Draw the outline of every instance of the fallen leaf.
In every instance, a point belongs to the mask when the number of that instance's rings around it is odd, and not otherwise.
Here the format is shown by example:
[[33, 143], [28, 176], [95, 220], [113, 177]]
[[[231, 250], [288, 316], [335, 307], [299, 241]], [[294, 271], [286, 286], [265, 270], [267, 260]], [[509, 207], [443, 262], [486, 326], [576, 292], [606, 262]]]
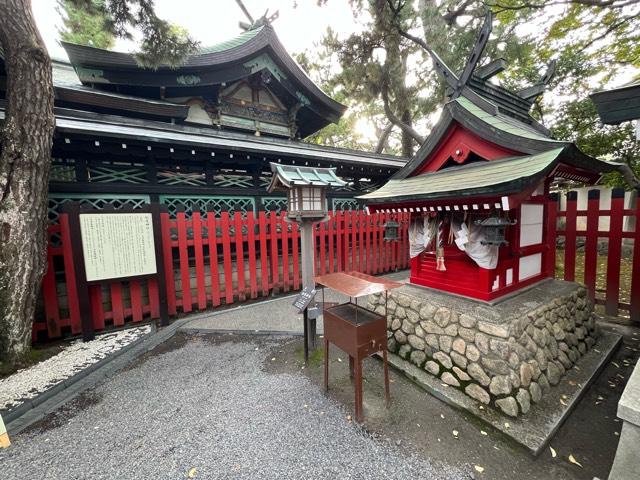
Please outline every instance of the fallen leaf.
[[571, 453], [568, 458], [569, 462], [578, 466], [582, 468], [584, 467], [575, 459], [575, 458]]
[[191, 468], [188, 473], [188, 478], [194, 478], [196, 476], [197, 470], [196, 468]]
[[476, 471], [480, 473], [484, 472], [484, 468], [480, 466], [476, 465], [474, 467]]
[[485, 436], [489, 435], [486, 433], [488, 432], [486, 432], [482, 430], [481, 429], [480, 433]]
[[557, 454], [554, 448], [550, 446], [549, 448], [551, 453], [552, 458], [556, 458]]

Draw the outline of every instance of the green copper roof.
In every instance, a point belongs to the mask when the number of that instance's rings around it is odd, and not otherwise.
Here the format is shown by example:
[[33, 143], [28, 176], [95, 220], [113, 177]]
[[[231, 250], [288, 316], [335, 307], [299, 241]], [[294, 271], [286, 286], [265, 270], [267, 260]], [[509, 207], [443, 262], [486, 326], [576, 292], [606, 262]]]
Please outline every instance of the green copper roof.
[[270, 192], [282, 186], [289, 187], [302, 185], [325, 186], [330, 186], [337, 187], [346, 185], [346, 182], [339, 178], [336, 174], [336, 168], [330, 168], [301, 167], [271, 163], [271, 169], [273, 173], [273, 177], [271, 183], [268, 188]]
[[430, 173], [402, 179], [392, 179], [378, 190], [358, 197], [365, 200], [375, 201], [385, 199], [391, 200], [412, 199], [449, 198], [466, 196], [507, 193], [506, 190], [518, 191], [523, 182], [546, 171], [556, 160], [564, 148], [558, 148], [528, 156], [506, 158], [501, 160], [477, 162], [457, 167], [452, 167]]
[[199, 54], [203, 54], [214, 53], [225, 51], [239, 46], [245, 43], [250, 40], [258, 34], [264, 27], [262, 26], [260, 27], [246, 31], [236, 37], [220, 43], [210, 46], [205, 47], [201, 47], [198, 51]]
[[467, 111], [476, 117], [495, 128], [511, 134], [527, 138], [552, 142], [556, 141], [536, 131], [532, 128], [527, 128], [521, 123], [503, 114], [493, 115], [486, 112], [466, 98], [461, 96], [454, 100]]

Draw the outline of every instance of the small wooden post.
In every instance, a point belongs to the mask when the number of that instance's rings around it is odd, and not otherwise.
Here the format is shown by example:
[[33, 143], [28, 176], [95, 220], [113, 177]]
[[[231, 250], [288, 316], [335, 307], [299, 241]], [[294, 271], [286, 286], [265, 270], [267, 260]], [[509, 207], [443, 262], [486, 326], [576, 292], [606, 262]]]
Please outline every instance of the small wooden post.
[[80, 211], [80, 204], [77, 202], [70, 202], [64, 205], [65, 213], [68, 214], [69, 227], [72, 250], [75, 254], [74, 267], [76, 286], [82, 330], [83, 342], [92, 341], [95, 337], [95, 333], [89, 294], [89, 289], [86, 276], [84, 256], [82, 244], [79, 215]]

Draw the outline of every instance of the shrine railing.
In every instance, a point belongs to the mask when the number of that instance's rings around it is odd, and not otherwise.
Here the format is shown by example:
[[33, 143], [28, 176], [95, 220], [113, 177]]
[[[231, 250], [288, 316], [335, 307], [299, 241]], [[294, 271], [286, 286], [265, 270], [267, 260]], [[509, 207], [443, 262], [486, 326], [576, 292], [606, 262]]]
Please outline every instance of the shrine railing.
[[577, 281], [585, 284], [591, 297], [598, 304], [604, 306], [604, 313], [611, 316], [628, 315], [633, 322], [640, 322], [640, 210], [640, 199], [620, 189], [605, 190], [602, 196], [600, 190], [595, 189], [587, 191], [585, 197], [579, 199], [578, 192], [570, 191], [564, 194], [565, 198], [559, 203], [551, 201], [550, 214], [557, 217], [557, 250], [556, 277], [571, 281]]
[[[169, 312], [172, 316], [207, 310], [241, 301], [301, 289], [300, 254], [300, 233], [297, 224], [286, 222], [286, 213], [260, 212], [256, 217], [252, 212], [231, 214], [224, 212], [217, 219], [215, 214], [193, 212], [189, 218], [181, 211], [173, 219], [166, 213], [162, 213], [163, 260], [165, 266]], [[372, 274], [379, 274], [409, 267], [407, 227], [408, 214], [366, 214], [363, 210], [330, 213], [329, 221], [315, 226], [315, 267], [318, 274], [354, 270]], [[75, 255], [71, 247], [68, 215], [60, 214], [59, 224], [49, 225], [48, 269], [43, 280], [41, 312], [34, 323], [33, 334], [34, 341], [81, 334], [81, 323], [74, 274]], [[158, 290], [154, 280], [106, 282], [89, 287], [94, 327], [96, 331], [138, 323], [159, 317]], [[400, 224], [400, 241], [387, 243], [383, 238], [383, 224], [392, 218]]]

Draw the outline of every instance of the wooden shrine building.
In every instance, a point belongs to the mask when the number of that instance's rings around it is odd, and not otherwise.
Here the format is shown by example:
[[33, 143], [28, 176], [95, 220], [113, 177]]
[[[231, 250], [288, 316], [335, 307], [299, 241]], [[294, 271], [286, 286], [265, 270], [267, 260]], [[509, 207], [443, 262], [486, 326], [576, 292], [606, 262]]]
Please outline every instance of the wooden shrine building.
[[490, 301], [546, 278], [555, 276], [555, 249], [548, 212], [550, 207], [548, 199], [550, 184], [558, 177], [593, 185], [600, 177], [600, 173], [614, 170], [615, 166], [586, 155], [572, 143], [551, 138], [547, 129], [528, 113], [533, 103], [553, 75], [553, 64], [537, 84], [517, 92], [510, 91], [488, 80], [506, 67], [503, 59], [475, 68], [490, 32], [490, 15], [468, 64], [460, 75], [454, 74], [434, 52], [430, 52], [441, 75], [449, 84], [448, 98], [440, 119], [414, 157], [381, 188], [360, 197], [371, 211], [411, 212], [412, 218], [409, 234], [412, 247], [410, 283], [486, 301]]
[[[286, 51], [269, 22], [257, 22], [237, 38], [200, 50], [178, 68], [161, 67], [156, 70], [139, 67], [134, 55], [67, 43], [62, 43], [71, 63], [53, 61], [56, 124], [50, 184], [50, 220], [55, 222], [61, 204], [69, 200], [77, 200], [95, 207], [137, 206], [152, 201], [163, 203], [173, 212], [182, 205], [188, 213], [193, 209], [220, 211], [277, 211], [286, 205], [286, 196], [266, 193], [271, 179], [270, 162], [305, 166], [334, 167], [347, 184], [330, 195], [328, 208], [338, 210], [357, 208], [356, 195], [380, 185], [407, 162], [404, 158], [305, 143], [303, 139], [327, 125], [338, 121], [346, 108], [321, 91]], [[0, 123], [4, 118], [6, 73], [0, 57]]]

